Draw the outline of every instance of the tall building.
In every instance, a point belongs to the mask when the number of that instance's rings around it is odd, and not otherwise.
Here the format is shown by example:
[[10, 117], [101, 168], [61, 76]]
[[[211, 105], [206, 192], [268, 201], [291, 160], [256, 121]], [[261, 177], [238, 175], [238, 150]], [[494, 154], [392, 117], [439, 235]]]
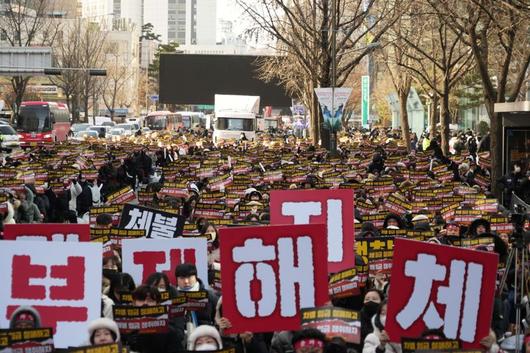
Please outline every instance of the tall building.
[[212, 45], [216, 44], [216, 35], [217, 15], [216, 0], [187, 0], [186, 5], [186, 45]]
[[109, 26], [118, 21], [123, 23], [124, 20], [132, 24], [138, 29], [143, 25], [142, 0], [82, 0], [82, 17], [87, 18], [94, 22]]
[[181, 44], [185, 44], [186, 38], [186, 0], [168, 0], [168, 42], [175, 42]]
[[203, 45], [215, 44], [216, 40], [216, 0], [144, 0], [143, 9], [143, 23], [151, 23], [154, 27], [153, 32], [161, 36], [161, 42], [165, 44], [169, 42], [176, 42], [180, 44], [205, 44]]

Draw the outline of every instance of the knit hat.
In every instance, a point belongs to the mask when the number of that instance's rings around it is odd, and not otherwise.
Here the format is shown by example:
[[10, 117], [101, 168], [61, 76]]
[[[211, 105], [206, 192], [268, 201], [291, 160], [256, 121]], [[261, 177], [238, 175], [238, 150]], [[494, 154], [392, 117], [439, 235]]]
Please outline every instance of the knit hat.
[[120, 341], [120, 334], [119, 329], [115, 321], [107, 318], [100, 318], [95, 320], [94, 320], [89, 324], [88, 329], [89, 336], [91, 344], [93, 344], [93, 337], [96, 330], [101, 329], [108, 329], [112, 333], [115, 340], [115, 343]]
[[15, 310], [12, 315], [10, 321], [10, 328], [16, 328], [18, 323], [32, 323], [34, 328], [41, 328], [41, 320], [40, 315], [36, 309], [30, 306], [21, 306]]
[[201, 325], [196, 328], [191, 334], [188, 338], [188, 349], [191, 351], [195, 350], [195, 343], [198, 338], [206, 336], [212, 337], [217, 343], [218, 349], [222, 349], [222, 341], [220, 335], [218, 331], [214, 326], [206, 325]]
[[424, 221], [428, 222], [429, 220], [429, 219], [426, 215], [420, 214], [412, 218], [412, 222], [416, 223], [417, 222], [419, 223], [420, 221]]

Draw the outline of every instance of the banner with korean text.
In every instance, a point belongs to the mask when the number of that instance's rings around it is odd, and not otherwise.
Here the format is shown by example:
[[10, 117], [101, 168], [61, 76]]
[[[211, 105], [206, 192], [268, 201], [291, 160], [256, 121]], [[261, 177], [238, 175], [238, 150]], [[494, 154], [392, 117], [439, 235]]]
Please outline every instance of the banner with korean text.
[[230, 320], [232, 326], [226, 333], [253, 332], [269, 332], [283, 330], [297, 330], [300, 326], [300, 309], [323, 306], [328, 299], [327, 262], [326, 247], [320, 246], [325, 242], [326, 226], [320, 225], [311, 225], [226, 228], [220, 230], [221, 258], [221, 273], [223, 284], [223, 315]]
[[272, 191], [270, 196], [271, 224], [277, 225], [284, 224], [326, 224], [328, 264], [328, 273], [335, 273], [344, 270], [353, 268], [355, 264], [354, 243], [355, 239], [353, 222], [354, 216], [354, 190], [348, 189], [340, 190], [300, 190]]
[[400, 342], [402, 337], [419, 337], [426, 329], [442, 329], [446, 339], [457, 339], [463, 342], [463, 348], [479, 348], [481, 339], [488, 336], [492, 315], [498, 258], [497, 254], [482, 251], [472, 250], [396, 238], [394, 242], [394, 253], [391, 278], [393, 282], [400, 285], [390, 286], [386, 325], [385, 329], [393, 342]]
[[41, 314], [41, 327], [51, 327], [54, 331], [54, 342], [56, 347], [61, 348], [80, 345], [86, 338], [86, 329], [88, 322], [100, 317], [101, 307], [102, 245], [97, 243], [72, 242], [12, 241], [2, 241], [0, 248], [0, 266], [3, 272], [3, 282], [0, 288], [0, 327], [9, 327], [9, 320], [13, 312], [20, 306], [32, 306]]

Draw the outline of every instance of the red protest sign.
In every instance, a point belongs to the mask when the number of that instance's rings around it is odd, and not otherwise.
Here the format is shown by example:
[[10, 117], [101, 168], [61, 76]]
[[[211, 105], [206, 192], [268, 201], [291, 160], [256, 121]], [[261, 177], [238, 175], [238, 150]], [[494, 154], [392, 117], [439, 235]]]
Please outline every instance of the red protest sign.
[[298, 226], [282, 226], [225, 228], [220, 230], [221, 275], [223, 283], [223, 315], [230, 320], [232, 327], [226, 333], [253, 332], [267, 332], [281, 330], [297, 330], [300, 326], [300, 309], [324, 305], [328, 298], [327, 265], [327, 253], [323, 244], [326, 234], [324, 225], [300, 225]]
[[394, 242], [394, 253], [391, 279], [395, 285], [390, 287], [389, 299], [385, 329], [393, 342], [400, 342], [401, 337], [419, 337], [425, 330], [442, 328], [447, 339], [460, 339], [464, 344], [464, 348], [480, 348], [479, 341], [488, 335], [492, 315], [498, 256], [491, 253], [464, 249], [396, 238]]
[[328, 273], [334, 273], [355, 267], [354, 240], [354, 191], [350, 189], [341, 189], [339, 190], [302, 190], [272, 191], [270, 195], [271, 223], [275, 225], [284, 224], [326, 224], [328, 251]]
[[85, 242], [90, 242], [90, 228], [88, 224], [6, 224], [4, 227], [4, 240], [38, 240], [76, 242], [80, 241]]
[[87, 323], [99, 317], [101, 313], [101, 279], [102, 273], [101, 244], [81, 242], [3, 241], [0, 247], [0, 267], [4, 272], [4, 282], [0, 289], [0, 327], [9, 327], [9, 320], [14, 311], [21, 306], [30, 305], [34, 307], [40, 315], [43, 327], [51, 327], [54, 331], [54, 340], [56, 347], [63, 348], [77, 344], [83, 340]]

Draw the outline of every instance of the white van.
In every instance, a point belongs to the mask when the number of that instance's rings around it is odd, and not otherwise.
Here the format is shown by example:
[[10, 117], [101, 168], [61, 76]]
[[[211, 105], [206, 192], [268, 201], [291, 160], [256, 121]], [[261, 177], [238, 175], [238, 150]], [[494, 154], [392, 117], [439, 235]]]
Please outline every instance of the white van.
[[239, 140], [244, 133], [247, 140], [252, 141], [256, 138], [257, 125], [257, 121], [256, 117], [259, 111], [260, 97], [256, 96], [224, 95], [215, 95], [215, 108], [213, 141], [216, 144], [224, 140], [230, 140], [232, 139]]

